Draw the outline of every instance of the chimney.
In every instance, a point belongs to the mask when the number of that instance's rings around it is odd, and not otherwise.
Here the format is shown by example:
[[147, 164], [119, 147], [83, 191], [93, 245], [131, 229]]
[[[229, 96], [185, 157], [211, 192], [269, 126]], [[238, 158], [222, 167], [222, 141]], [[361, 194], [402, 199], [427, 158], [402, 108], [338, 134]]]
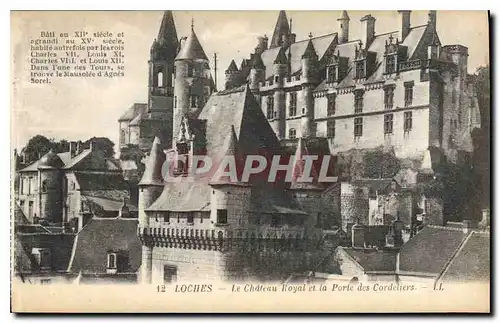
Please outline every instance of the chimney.
[[482, 210], [482, 216], [481, 223], [480, 221], [481, 226], [485, 227], [489, 227], [490, 225], [490, 209], [488, 208]]
[[356, 223], [351, 229], [352, 248], [364, 248], [365, 246], [365, 227], [359, 223], [359, 219], [357, 217], [356, 222]]
[[435, 10], [430, 10], [428, 14], [428, 25], [432, 27], [434, 29], [436, 28], [436, 24], [437, 14]]
[[372, 16], [370, 14], [361, 18], [360, 20], [363, 26], [362, 27], [363, 36], [361, 39], [365, 44], [365, 49], [368, 49], [372, 42], [375, 36], [375, 23], [376, 19]]
[[463, 229], [463, 233], [467, 234], [477, 227], [475, 222], [471, 221], [473, 220], [463, 220], [463, 224], [462, 225]]
[[411, 15], [411, 11], [409, 10], [400, 10], [397, 12], [399, 12], [401, 19], [401, 36], [403, 41], [409, 33], [411, 24], [410, 25], [411, 21], [410, 17]]
[[81, 150], [81, 144], [79, 140], [76, 144], [76, 151], [75, 153], [76, 155], [80, 154]]
[[267, 50], [268, 42], [268, 41], [267, 37], [263, 36], [260, 36], [256, 39], [258, 40], [257, 45], [255, 49], [255, 53], [258, 54], [260, 54], [266, 50]]
[[91, 151], [93, 151], [95, 147], [94, 141], [92, 139], [89, 144], [89, 147]]

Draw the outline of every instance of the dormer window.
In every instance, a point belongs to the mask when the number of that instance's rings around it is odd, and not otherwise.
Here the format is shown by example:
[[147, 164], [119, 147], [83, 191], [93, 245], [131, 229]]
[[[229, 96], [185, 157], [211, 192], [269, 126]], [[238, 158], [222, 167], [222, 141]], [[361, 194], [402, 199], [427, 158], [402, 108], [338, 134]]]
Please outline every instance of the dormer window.
[[391, 54], [391, 55], [386, 56], [386, 63], [385, 68], [386, 74], [391, 74], [396, 72], [396, 56], [395, 54]]
[[356, 75], [356, 79], [361, 79], [365, 78], [366, 74], [365, 67], [365, 61], [363, 60], [356, 62], [356, 71], [355, 69]]
[[336, 65], [332, 65], [327, 67], [327, 83], [333, 83], [337, 81], [337, 67]]

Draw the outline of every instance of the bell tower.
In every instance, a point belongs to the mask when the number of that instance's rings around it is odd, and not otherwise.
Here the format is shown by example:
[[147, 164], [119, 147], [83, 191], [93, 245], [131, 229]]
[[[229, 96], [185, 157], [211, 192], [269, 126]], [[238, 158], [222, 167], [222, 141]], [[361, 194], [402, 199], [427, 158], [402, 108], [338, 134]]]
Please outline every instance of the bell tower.
[[[172, 12], [165, 10], [157, 38], [153, 41], [150, 52], [149, 68], [148, 97], [148, 111], [161, 110], [168, 110], [172, 108], [174, 69], [174, 61], [177, 54], [178, 46], [178, 39]], [[154, 98], [159, 96], [161, 99]]]

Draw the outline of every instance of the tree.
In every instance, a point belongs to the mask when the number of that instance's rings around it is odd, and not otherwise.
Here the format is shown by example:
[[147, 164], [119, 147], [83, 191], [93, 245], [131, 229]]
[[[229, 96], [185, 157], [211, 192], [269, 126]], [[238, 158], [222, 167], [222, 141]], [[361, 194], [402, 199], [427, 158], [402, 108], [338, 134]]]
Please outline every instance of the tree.
[[109, 158], [113, 158], [115, 153], [114, 150], [114, 145], [115, 145], [109, 138], [103, 137], [92, 137], [83, 143], [84, 148], [90, 148], [90, 142], [92, 142], [94, 146], [94, 149], [103, 151], [105, 156]]
[[400, 161], [396, 157], [393, 151], [389, 152], [385, 152], [381, 149], [377, 149], [372, 151], [367, 151], [364, 156], [364, 177], [369, 178], [390, 178], [394, 177], [400, 168]]
[[50, 140], [44, 136], [40, 135], [36, 135], [29, 140], [26, 146], [22, 149], [21, 154], [22, 155], [24, 154], [26, 159], [25, 162], [26, 164], [30, 164], [34, 162], [47, 153], [54, 147], [54, 142]]

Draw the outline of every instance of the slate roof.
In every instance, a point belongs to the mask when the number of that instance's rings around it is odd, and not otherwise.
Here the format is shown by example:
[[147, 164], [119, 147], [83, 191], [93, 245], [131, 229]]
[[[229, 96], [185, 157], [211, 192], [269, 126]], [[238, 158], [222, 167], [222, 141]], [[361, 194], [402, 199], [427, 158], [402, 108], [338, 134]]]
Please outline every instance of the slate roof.
[[443, 227], [426, 226], [416, 235], [400, 248], [399, 265], [399, 270], [405, 272], [414, 272], [438, 275], [461, 245], [467, 234], [460, 229]]
[[[123, 205], [123, 201], [119, 201], [107, 198], [100, 197], [94, 196], [84, 195], [82, 196], [84, 200], [90, 201], [98, 205], [102, 210], [107, 211], [120, 211]], [[130, 212], [131, 211], [133, 212], [137, 211], [137, 207], [129, 203], [127, 203], [127, 207], [128, 207]]]
[[122, 272], [134, 273], [138, 271], [140, 267], [142, 250], [141, 243], [137, 235], [138, 220], [129, 218], [115, 218], [111, 219], [93, 218], [78, 234], [73, 247], [71, 260], [68, 267], [68, 271], [75, 273], [91, 274], [106, 273], [107, 265], [107, 255], [109, 251], [117, 252], [129, 259], [126, 266]]
[[490, 266], [491, 261], [490, 254], [491, 244], [490, 246], [491, 238], [490, 233], [484, 232], [472, 232], [467, 238], [462, 246], [446, 268], [441, 277], [443, 281], [477, 282], [489, 282], [491, 269]]
[[81, 190], [128, 190], [128, 185], [125, 181], [121, 173], [109, 173], [105, 174], [99, 173], [91, 173], [75, 172], [75, 176], [77, 180]]
[[231, 130], [231, 126], [234, 126], [240, 149], [248, 154], [256, 153], [263, 150], [272, 151], [279, 149], [279, 142], [275, 134], [247, 86], [246, 85], [238, 88], [226, 91], [221, 91], [211, 96], [197, 119], [206, 120], [206, 132], [207, 154], [213, 157], [218, 157], [224, 153], [223, 148], [227, 135]]
[[396, 265], [397, 251], [389, 251], [387, 250], [381, 251], [374, 249], [358, 249], [338, 247], [346, 253], [350, 258], [361, 266], [365, 272], [382, 271], [395, 271]]
[[291, 180], [290, 189], [311, 190], [320, 190], [324, 189], [319, 180], [318, 172], [314, 163], [311, 168], [309, 174], [305, 174], [305, 176], [312, 178], [312, 182], [301, 181], [304, 175], [306, 162], [305, 163], [304, 156], [310, 155], [307, 148], [303, 138], [299, 138], [297, 148], [294, 156], [292, 182]]
[[204, 60], [208, 60], [208, 59], [204, 51], [202, 46], [199, 41], [193, 28], [191, 28], [191, 32], [185, 41], [182, 45], [181, 49], [176, 58], [176, 60], [182, 60], [186, 59], [191, 60], [197, 59]]
[[[376, 67], [374, 72], [370, 75], [366, 81], [366, 83], [371, 83], [383, 81], [383, 63], [382, 65], [385, 49], [385, 45], [391, 35], [395, 39], [397, 38], [401, 41], [400, 31], [396, 31], [377, 35], [369, 46], [368, 51], [376, 53]], [[424, 25], [420, 26], [411, 27], [409, 33], [400, 45], [407, 47], [408, 60], [423, 59], [424, 48], [427, 54], [426, 44], [421, 40], [424, 38], [426, 32], [431, 33], [428, 29], [428, 25]], [[352, 64], [355, 58], [355, 50], [359, 43], [360, 40], [351, 40], [349, 42], [337, 45], [333, 51], [333, 54], [348, 58], [349, 67], [347, 75], [342, 79], [338, 85], [339, 88], [350, 87], [355, 86], [354, 79], [354, 75], [355, 71]], [[315, 91], [322, 91], [326, 89], [326, 78], [316, 87]], [[317, 49], [316, 44], [314, 44], [316, 49]]]
[[[332, 33], [297, 42], [290, 45], [290, 46], [284, 53], [287, 59], [291, 53], [291, 74], [297, 74], [302, 68], [301, 59], [308, 45], [309, 41], [311, 41], [319, 60], [323, 59], [330, 48], [333, 48], [334, 44], [336, 43], [337, 33]], [[262, 53], [261, 56], [262, 61], [265, 66], [265, 74], [266, 80], [273, 75], [273, 64], [278, 55], [281, 47], [275, 47], [267, 50]], [[337, 47], [343, 46], [342, 44]]]
[[147, 159], [144, 173], [138, 185], [163, 185], [163, 179], [162, 170], [164, 163], [166, 159], [166, 156], [162, 149], [162, 145], [161, 140], [157, 137], [153, 140], [151, 151]]
[[256, 213], [279, 214], [284, 214], [307, 215], [307, 213], [301, 211], [297, 203], [289, 199], [284, 190], [280, 189], [276, 189], [272, 187], [266, 187], [262, 186], [252, 191], [251, 200], [251, 211]]
[[145, 103], [135, 103], [130, 107], [129, 107], [125, 113], [117, 120], [120, 121], [130, 121], [134, 119], [137, 115], [141, 113], [145, 113], [147, 110], [147, 104]]
[[205, 181], [185, 182], [171, 183], [166, 184], [162, 193], [159, 197], [146, 211], [160, 211], [183, 212], [206, 211], [210, 211], [210, 201], [211, 187]]

